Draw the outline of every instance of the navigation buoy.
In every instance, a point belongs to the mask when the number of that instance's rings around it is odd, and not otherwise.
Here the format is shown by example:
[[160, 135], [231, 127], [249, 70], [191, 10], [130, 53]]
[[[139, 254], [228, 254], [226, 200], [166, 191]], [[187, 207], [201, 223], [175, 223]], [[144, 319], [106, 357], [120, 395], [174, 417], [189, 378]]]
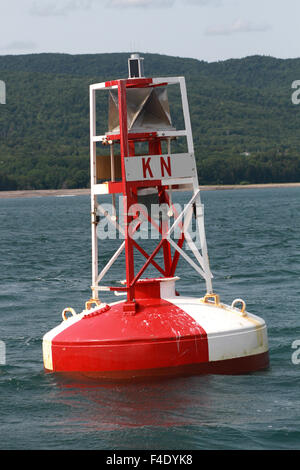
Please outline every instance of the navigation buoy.
[[[222, 303], [213, 289], [206, 242], [203, 207], [200, 196], [185, 79], [180, 77], [144, 78], [143, 59], [135, 53], [129, 60], [129, 78], [90, 85], [90, 139], [92, 254], [92, 296], [81, 313], [76, 313], [71, 307], [62, 311], [62, 322], [43, 337], [43, 352], [44, 366], [47, 371], [69, 373], [81, 373], [91, 377], [108, 378], [125, 378], [193, 373], [239, 374], [264, 369], [269, 365], [267, 328], [263, 319], [248, 312], [243, 299], [234, 299], [230, 306]], [[110, 224], [124, 236], [119, 248], [106, 265], [99, 271], [98, 241], [97, 231], [100, 215], [107, 218]], [[196, 297], [179, 295], [176, 289], [176, 270], [180, 256], [205, 280], [206, 292]], [[108, 131], [103, 135], [96, 135], [96, 94], [100, 91], [109, 91]], [[185, 129], [177, 130], [172, 124], [168, 93], [169, 86], [179, 86]], [[102, 280], [123, 251], [125, 252], [126, 266], [126, 279], [113, 286], [103, 285]], [[156, 230], [160, 237], [154, 250], [150, 255], [135, 236], [145, 220]], [[100, 291], [114, 292], [127, 298], [108, 304], [99, 299]], [[181, 210], [173, 203], [172, 194], [178, 191], [189, 194], [187, 202]], [[107, 211], [97, 199], [104, 194], [112, 194], [112, 212]], [[185, 140], [187, 152], [171, 153], [174, 140]], [[122, 195], [124, 211], [122, 218], [117, 216], [116, 194]], [[109, 147], [109, 154], [100, 156], [95, 152], [98, 142]], [[144, 277], [144, 273], [150, 265], [158, 271], [158, 277]], [[192, 220], [197, 229], [198, 244], [191, 235], [190, 228]], [[160, 215], [148, 212], [156, 200]], [[136, 253], [145, 258], [144, 264], [138, 267]]]

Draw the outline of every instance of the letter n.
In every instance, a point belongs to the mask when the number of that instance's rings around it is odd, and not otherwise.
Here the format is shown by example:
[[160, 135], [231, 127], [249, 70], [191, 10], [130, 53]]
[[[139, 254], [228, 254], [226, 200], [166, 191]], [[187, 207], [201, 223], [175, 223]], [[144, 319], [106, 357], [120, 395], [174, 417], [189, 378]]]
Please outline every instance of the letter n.
[[161, 164], [161, 173], [162, 177], [166, 176], [164, 171], [165, 169], [169, 176], [171, 176], [171, 159], [169, 155], [167, 158], [167, 163], [163, 157], [162, 156], [160, 160]]

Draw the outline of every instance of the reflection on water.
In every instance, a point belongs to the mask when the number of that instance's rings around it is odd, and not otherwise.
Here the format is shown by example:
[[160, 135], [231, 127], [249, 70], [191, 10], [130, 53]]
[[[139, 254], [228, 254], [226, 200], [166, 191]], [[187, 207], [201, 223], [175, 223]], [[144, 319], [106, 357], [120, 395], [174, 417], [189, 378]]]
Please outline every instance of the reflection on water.
[[211, 401], [208, 391], [212, 377], [208, 375], [197, 378], [197, 388], [193, 391], [193, 377], [187, 377], [163, 379], [154, 379], [115, 383], [98, 383], [92, 380], [76, 381], [60, 376], [52, 376], [57, 388], [54, 400], [72, 408], [72, 414], [71, 422], [61, 422], [64, 426], [79, 423], [83, 426], [91, 427], [98, 431], [116, 430], [125, 427], [131, 428], [136, 427], [150, 426], [169, 427], [199, 424], [199, 410], [204, 409], [209, 412]]
[[282, 449], [291, 436], [290, 432], [294, 432], [296, 438], [296, 427], [293, 423], [294, 412], [298, 413], [300, 404], [289, 398], [278, 400], [278, 378], [272, 374], [272, 369], [239, 376], [204, 375], [163, 379], [140, 380], [133, 382], [101, 383], [91, 380], [74, 380], [53, 374], [49, 375], [51, 393], [48, 399], [55, 413], [55, 419], [51, 421], [51, 428], [55, 427], [56, 436], [73, 436], [78, 432], [86, 447], [99, 445], [104, 448], [131, 449], [175, 449], [244, 448], [246, 438], [248, 448], [271, 448], [274, 443], [268, 439], [276, 432], [283, 432]]

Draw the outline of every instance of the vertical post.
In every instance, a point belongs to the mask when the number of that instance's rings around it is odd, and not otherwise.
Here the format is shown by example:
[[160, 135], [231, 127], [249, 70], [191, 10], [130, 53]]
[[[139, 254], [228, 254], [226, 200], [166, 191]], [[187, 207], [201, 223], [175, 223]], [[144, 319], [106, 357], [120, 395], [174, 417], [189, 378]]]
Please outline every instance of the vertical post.
[[[209, 265], [206, 237], [204, 223], [204, 216], [202, 212], [202, 207], [200, 195], [200, 191], [196, 199], [195, 203], [196, 213], [196, 222], [199, 233], [202, 255], [205, 267], [204, 271], [205, 275], [206, 287], [207, 293], [213, 293], [212, 284], [212, 276]], [[193, 140], [191, 123], [189, 111], [187, 92], [185, 78], [180, 76], [180, 85], [184, 118], [187, 135], [188, 152], [194, 154], [194, 145]], [[199, 186], [198, 175], [193, 178], [193, 190], [194, 194], [199, 190]]]
[[[96, 135], [96, 101], [95, 90], [90, 86], [90, 167], [91, 189], [91, 220], [92, 242], [92, 286], [97, 288], [98, 282], [97, 280], [98, 276], [98, 251], [97, 228], [97, 197], [94, 193], [94, 186], [97, 182], [96, 177], [96, 142], [93, 140]], [[92, 298], [98, 301], [98, 293], [97, 289], [92, 289], [93, 293]]]
[[[115, 182], [115, 168], [114, 149], [114, 145], [113, 141], [110, 145], [110, 150], [111, 168], [111, 181], [114, 182]], [[116, 220], [116, 200], [115, 193], [113, 193], [112, 196], [113, 216], [112, 214], [113, 220]]]
[[[168, 214], [170, 217], [174, 215], [172, 205], [173, 204], [172, 199], [172, 186], [170, 185], [168, 190], [169, 208]], [[171, 155], [171, 140], [170, 136], [167, 140], [167, 152], [170, 157]]]
[[[200, 241], [201, 245], [201, 249], [204, 266], [203, 265], [205, 275], [206, 287], [207, 294], [213, 293], [212, 282], [212, 274], [210, 269], [208, 253], [207, 246], [205, 230], [204, 221], [204, 215], [203, 211], [204, 211], [200, 196], [200, 190], [196, 197], [195, 204], [196, 218], [196, 222], [199, 234]], [[194, 192], [196, 192], [196, 188], [194, 183]]]
[[[164, 261], [165, 271], [167, 276], [171, 276], [170, 275], [172, 264], [172, 260], [171, 247], [169, 242], [166, 238], [163, 243], [163, 247]], [[169, 200], [166, 193], [166, 189], [159, 188], [159, 203], [162, 204], [168, 204]], [[168, 232], [169, 228], [169, 221], [162, 218], [162, 219], [160, 223], [162, 238]], [[163, 214], [161, 214], [161, 217], [163, 217]]]
[[187, 132], [187, 136], [188, 152], [193, 154], [194, 156], [194, 146], [192, 132], [191, 122], [190, 118], [188, 101], [186, 85], [185, 79], [184, 77], [180, 77], [179, 79], [181, 92], [182, 100], [183, 111], [185, 126]]
[[121, 163], [123, 188], [124, 210], [124, 220], [125, 242], [126, 269], [127, 293], [127, 305], [124, 306], [124, 309], [133, 314], [135, 310], [134, 301], [134, 287], [130, 287], [134, 277], [134, 247], [129, 234], [129, 227], [131, 220], [131, 218], [128, 213], [131, 205], [135, 202], [133, 196], [131, 186], [126, 180], [125, 160], [129, 155], [128, 133], [127, 116], [126, 85], [126, 80], [118, 80], [118, 96], [119, 112], [120, 134], [120, 143]]

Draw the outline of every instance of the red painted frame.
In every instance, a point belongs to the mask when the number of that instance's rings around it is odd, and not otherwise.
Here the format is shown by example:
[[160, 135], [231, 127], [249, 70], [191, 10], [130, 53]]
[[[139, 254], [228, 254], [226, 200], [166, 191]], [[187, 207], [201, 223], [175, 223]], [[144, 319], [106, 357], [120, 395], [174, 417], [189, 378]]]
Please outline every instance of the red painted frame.
[[[110, 140], [120, 141], [121, 166], [122, 174], [122, 183], [117, 183], [109, 184], [109, 192], [115, 192], [122, 189], [124, 204], [125, 258], [126, 256], [126, 287], [121, 287], [111, 288], [112, 290], [123, 291], [127, 291], [127, 305], [128, 311], [135, 310], [134, 303], [134, 286], [151, 263], [160, 273], [164, 277], [174, 276], [180, 255], [176, 250], [172, 259], [171, 246], [168, 240], [163, 237], [163, 233], [167, 230], [165, 222], [158, 228], [162, 238], [150, 256], [130, 235], [129, 230], [130, 224], [134, 218], [129, 212], [130, 207], [134, 204], [138, 204], [137, 192], [140, 187], [158, 187], [159, 203], [166, 203], [170, 205], [166, 187], [162, 185], [160, 180], [149, 181], [129, 182], [126, 179], [125, 158], [135, 156], [135, 142], [141, 141], [145, 141], [149, 142], [149, 155], [162, 155], [161, 142], [162, 138], [158, 137], [156, 132], [146, 133], [136, 133], [132, 134], [128, 133], [126, 91], [127, 88], [148, 86], [152, 84], [152, 79], [123, 79], [109, 82], [106, 82], [106, 87], [117, 86], [118, 90], [120, 133], [116, 135], [109, 135], [106, 137]], [[135, 247], [146, 259], [146, 261], [140, 270], [135, 275], [134, 251]], [[154, 258], [163, 247], [164, 268], [154, 261]], [[184, 242], [184, 234], [182, 233], [177, 245], [181, 248]], [[149, 223], [156, 225], [154, 221], [148, 216]]]

